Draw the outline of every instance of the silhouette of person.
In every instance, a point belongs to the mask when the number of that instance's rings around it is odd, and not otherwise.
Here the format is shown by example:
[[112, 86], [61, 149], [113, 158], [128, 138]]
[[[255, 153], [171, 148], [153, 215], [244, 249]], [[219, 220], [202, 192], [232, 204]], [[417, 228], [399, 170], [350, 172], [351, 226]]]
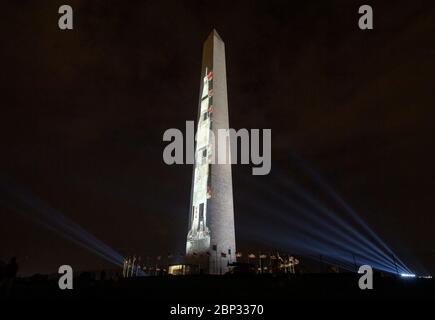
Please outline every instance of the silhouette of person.
[[16, 257], [12, 257], [10, 261], [6, 266], [5, 271], [5, 277], [9, 279], [12, 279], [16, 278], [17, 272], [18, 272], [19, 266], [16, 260]]
[[3, 274], [4, 278], [0, 283], [0, 291], [1, 295], [5, 295], [7, 297], [9, 296], [13, 286], [18, 270], [19, 267], [15, 257], [13, 257], [8, 264], [4, 266], [3, 270]]
[[5, 276], [6, 263], [4, 261], [0, 260], [0, 282]]

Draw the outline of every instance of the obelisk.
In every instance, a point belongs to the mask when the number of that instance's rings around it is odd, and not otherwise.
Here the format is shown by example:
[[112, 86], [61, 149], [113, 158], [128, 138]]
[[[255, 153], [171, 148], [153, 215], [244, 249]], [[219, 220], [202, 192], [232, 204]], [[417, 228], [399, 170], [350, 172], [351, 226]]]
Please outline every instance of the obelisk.
[[[188, 233], [186, 247], [187, 256], [201, 256], [206, 257], [208, 273], [213, 274], [223, 274], [228, 271], [228, 264], [236, 260], [235, 234], [233, 200], [232, 178], [229, 140], [227, 149], [228, 161], [222, 164], [217, 162], [219, 145], [218, 129], [229, 129], [226, 74], [225, 45], [217, 31], [213, 30], [208, 37], [203, 46], [203, 50], [198, 113], [198, 119], [196, 124], [195, 145], [195, 161], [192, 182]], [[212, 143], [212, 136], [210, 132], [214, 133], [214, 149]]]

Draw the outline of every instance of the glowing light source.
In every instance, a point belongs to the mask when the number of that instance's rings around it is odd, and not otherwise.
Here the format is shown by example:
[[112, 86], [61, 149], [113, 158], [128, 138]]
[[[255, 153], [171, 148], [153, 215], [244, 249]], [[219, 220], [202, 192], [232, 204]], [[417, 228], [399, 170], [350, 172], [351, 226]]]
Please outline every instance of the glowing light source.
[[[341, 198], [329, 197], [323, 202], [323, 198], [311, 193], [306, 189], [287, 177], [286, 173], [275, 168], [275, 174], [272, 174], [271, 185], [266, 186], [256, 181], [247, 181], [246, 185], [260, 191], [261, 197], [256, 198], [255, 204], [247, 197], [242, 199], [247, 201], [242, 204], [247, 210], [255, 212], [259, 210], [268, 213], [267, 217], [258, 214], [238, 229], [266, 244], [284, 248], [300, 255], [319, 259], [324, 263], [329, 263], [350, 271], [356, 271], [358, 266], [365, 264], [370, 265], [373, 269], [397, 275], [403, 274], [412, 275], [412, 271], [408, 268], [373, 230], [367, 231], [369, 227], [353, 209], [351, 215], [347, 214], [350, 208]], [[333, 189], [328, 186], [326, 196], [330, 195]], [[321, 195], [325, 193], [325, 186], [321, 184]], [[273, 219], [275, 223], [266, 223]], [[346, 204], [345, 210], [341, 208]], [[249, 177], [241, 176], [249, 180]], [[274, 191], [278, 187], [279, 192]]]
[[406, 278], [415, 278], [416, 276], [415, 274], [405, 273], [401, 273], [400, 276]]

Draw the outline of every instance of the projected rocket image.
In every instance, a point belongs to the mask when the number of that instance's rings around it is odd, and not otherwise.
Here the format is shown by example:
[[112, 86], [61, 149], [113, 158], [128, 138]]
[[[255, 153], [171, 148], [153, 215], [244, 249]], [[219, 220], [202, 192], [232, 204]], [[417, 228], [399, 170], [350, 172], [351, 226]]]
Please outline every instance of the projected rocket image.
[[[214, 274], [223, 273], [228, 270], [228, 263], [235, 261], [235, 237], [231, 164], [211, 164], [210, 160], [214, 155], [217, 160], [217, 154], [212, 154], [210, 131], [217, 137], [217, 129], [229, 129], [226, 76], [225, 57], [225, 45], [218, 33], [214, 29], [205, 42], [203, 47], [202, 70], [201, 77], [202, 77], [199, 102], [197, 128], [195, 146], [195, 163], [192, 181], [190, 215], [186, 247], [187, 255], [206, 253], [210, 254], [208, 272]], [[213, 150], [218, 150], [218, 141], [216, 141]], [[218, 254], [221, 258], [217, 259]]]
[[210, 125], [210, 115], [212, 112], [212, 91], [213, 71], [207, 72], [206, 68], [206, 76], [203, 78], [201, 99], [196, 136], [195, 161], [192, 196], [192, 204], [190, 220], [190, 225], [187, 240], [186, 248], [187, 254], [199, 253], [206, 252], [210, 246], [210, 232], [207, 226], [207, 199], [211, 198], [211, 192], [209, 184], [209, 169], [210, 139], [209, 135]]

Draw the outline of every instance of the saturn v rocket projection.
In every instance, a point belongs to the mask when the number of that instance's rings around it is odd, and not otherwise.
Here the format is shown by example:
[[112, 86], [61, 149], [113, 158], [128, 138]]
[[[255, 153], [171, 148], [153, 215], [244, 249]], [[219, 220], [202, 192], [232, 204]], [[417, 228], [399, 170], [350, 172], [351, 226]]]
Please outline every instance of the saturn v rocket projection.
[[[218, 159], [219, 140], [212, 142], [210, 131], [218, 138], [218, 129], [228, 129], [229, 125], [226, 74], [225, 57], [225, 45], [218, 33], [214, 29], [203, 44], [203, 52], [197, 125], [195, 137], [195, 161], [192, 179], [190, 210], [186, 250], [187, 256], [204, 256], [208, 258], [204, 270], [211, 274], [222, 274], [228, 270], [228, 264], [236, 260], [232, 180], [231, 163], [222, 164], [211, 162], [214, 151], [214, 159]], [[230, 148], [228, 144], [227, 153]]]

